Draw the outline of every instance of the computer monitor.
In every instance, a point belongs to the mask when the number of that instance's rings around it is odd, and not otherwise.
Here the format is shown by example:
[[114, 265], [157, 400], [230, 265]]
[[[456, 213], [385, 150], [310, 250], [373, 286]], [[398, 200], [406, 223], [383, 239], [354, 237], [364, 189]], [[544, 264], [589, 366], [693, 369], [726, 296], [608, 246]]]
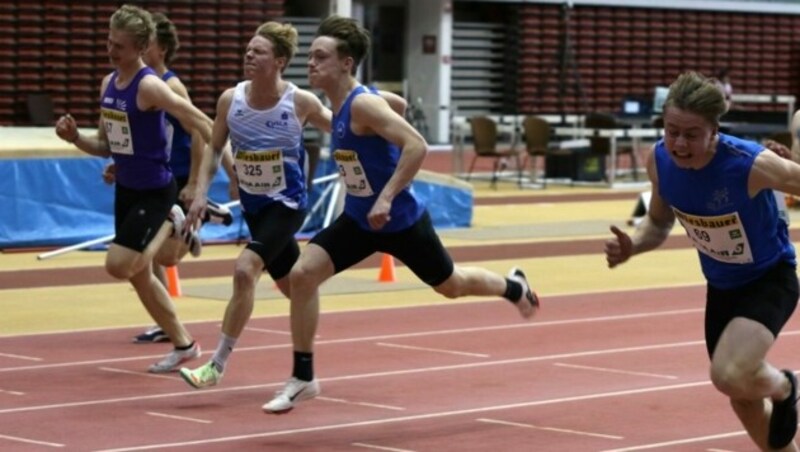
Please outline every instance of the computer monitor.
[[657, 86], [654, 93], [653, 108], [652, 107], [653, 113], [659, 114], [663, 114], [663, 107], [669, 93], [669, 88], [662, 86]]
[[643, 107], [640, 100], [627, 98], [622, 101], [622, 115], [638, 115], [643, 113]]

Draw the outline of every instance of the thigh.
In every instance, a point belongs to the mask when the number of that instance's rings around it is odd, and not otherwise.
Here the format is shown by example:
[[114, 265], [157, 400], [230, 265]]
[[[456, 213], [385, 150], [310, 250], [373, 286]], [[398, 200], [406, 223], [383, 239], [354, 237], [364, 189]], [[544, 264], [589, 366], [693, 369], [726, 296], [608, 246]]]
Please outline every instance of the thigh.
[[798, 282], [795, 266], [785, 262], [780, 262], [767, 271], [764, 276], [742, 287], [730, 290], [721, 290], [709, 286], [706, 313], [706, 341], [709, 355], [713, 356], [723, 335], [727, 333], [729, 324], [738, 318], [747, 319], [759, 325], [770, 335], [772, 340], [776, 338], [796, 308], [798, 297]]
[[454, 264], [450, 255], [444, 247], [433, 226], [429, 213], [426, 211], [418, 221], [410, 228], [394, 233], [382, 235], [380, 249], [389, 253], [401, 260], [420, 280], [433, 287], [438, 286], [444, 282], [453, 274]]
[[311, 239], [310, 243], [315, 244], [325, 251], [333, 264], [335, 274], [351, 267], [377, 251], [375, 233], [361, 229], [356, 222], [343, 213], [334, 222]]
[[113, 243], [138, 252], [142, 252], [152, 240], [167, 218], [170, 210], [176, 199], [176, 188], [174, 180], [164, 188], [148, 190], [132, 190], [117, 184], [115, 191], [115, 236]]
[[305, 217], [305, 211], [292, 209], [280, 203], [275, 203], [267, 206], [255, 213], [244, 212], [244, 217], [250, 231], [252, 239], [246, 248], [256, 253], [261, 259], [264, 267], [274, 279], [279, 279], [287, 274], [296, 261], [299, 254], [299, 247], [294, 236], [301, 226]]

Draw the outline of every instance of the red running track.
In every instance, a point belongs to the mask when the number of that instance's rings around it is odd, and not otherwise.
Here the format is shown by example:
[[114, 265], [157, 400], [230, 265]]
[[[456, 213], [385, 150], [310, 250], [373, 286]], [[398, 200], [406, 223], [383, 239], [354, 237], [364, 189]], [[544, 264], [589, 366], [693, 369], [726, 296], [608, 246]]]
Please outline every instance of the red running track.
[[[315, 365], [323, 390], [321, 397], [302, 403], [288, 415], [266, 415], [259, 409], [290, 373], [291, 353], [287, 318], [253, 319], [232, 357], [222, 385], [206, 390], [192, 390], [176, 375], [158, 376], [145, 373], [147, 366], [170, 349], [167, 344], [141, 345], [127, 343], [136, 330], [124, 329], [0, 338], [0, 450], [169, 450], [416, 451], [748, 451], [754, 449], [723, 397], [709, 384], [702, 330], [704, 287], [643, 290], [548, 297], [540, 316], [530, 323], [519, 320], [515, 309], [503, 301], [459, 304], [446, 302], [424, 307], [323, 314], [319, 334]], [[793, 318], [770, 358], [779, 367], [800, 368], [798, 322]], [[207, 350], [196, 366], [208, 359], [217, 339], [219, 323], [196, 323], [189, 327]]]

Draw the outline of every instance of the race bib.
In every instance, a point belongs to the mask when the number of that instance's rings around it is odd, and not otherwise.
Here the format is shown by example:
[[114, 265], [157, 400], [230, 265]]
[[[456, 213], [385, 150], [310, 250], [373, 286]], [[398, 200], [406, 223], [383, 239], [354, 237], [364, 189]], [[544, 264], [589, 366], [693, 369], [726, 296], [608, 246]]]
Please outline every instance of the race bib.
[[122, 111], [101, 108], [101, 117], [111, 152], [117, 154], [134, 155], [132, 139], [132, 134], [127, 113]]
[[261, 151], [238, 151], [235, 156], [235, 167], [240, 189], [248, 193], [256, 195], [268, 195], [280, 192], [286, 188], [283, 154], [280, 150], [265, 150]]
[[677, 218], [685, 229], [689, 237], [698, 251], [720, 262], [735, 264], [747, 264], [753, 262], [752, 250], [748, 240], [738, 212], [716, 216], [702, 216], [690, 215], [673, 208]]
[[344, 180], [348, 194], [358, 197], [367, 197], [374, 194], [362, 166], [355, 151], [338, 149], [334, 152], [333, 157], [337, 164], [340, 174]]

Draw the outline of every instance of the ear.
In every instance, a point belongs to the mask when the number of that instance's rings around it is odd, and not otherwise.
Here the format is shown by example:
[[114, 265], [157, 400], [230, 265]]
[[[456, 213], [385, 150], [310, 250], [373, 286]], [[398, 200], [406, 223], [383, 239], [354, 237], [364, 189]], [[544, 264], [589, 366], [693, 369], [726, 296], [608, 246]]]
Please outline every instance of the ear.
[[353, 72], [355, 61], [351, 56], [348, 56], [344, 58], [343, 62], [344, 66], [348, 73], [352, 74], [354, 71]]

